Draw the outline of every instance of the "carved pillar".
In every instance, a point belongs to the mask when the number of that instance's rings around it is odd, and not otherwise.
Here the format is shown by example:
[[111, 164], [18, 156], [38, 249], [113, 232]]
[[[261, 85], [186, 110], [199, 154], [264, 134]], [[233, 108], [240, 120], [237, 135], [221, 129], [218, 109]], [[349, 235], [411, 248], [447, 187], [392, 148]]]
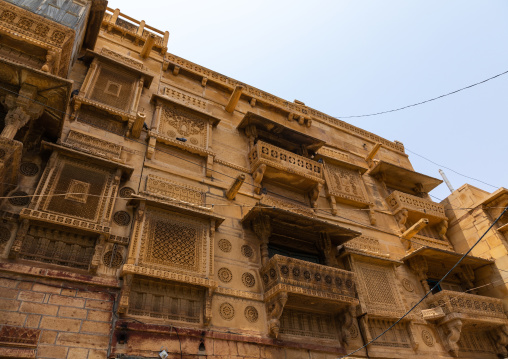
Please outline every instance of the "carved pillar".
[[277, 338], [279, 333], [280, 327], [280, 318], [282, 314], [283, 310], [288, 298], [287, 292], [281, 292], [276, 295], [274, 299], [271, 300], [267, 306], [268, 322], [268, 331], [270, 336]]
[[430, 288], [428, 283], [427, 280], [428, 264], [425, 258], [421, 256], [416, 256], [418, 257], [411, 258], [409, 262], [409, 264], [411, 269], [416, 275], [418, 279], [421, 283], [425, 291], [426, 292], [430, 291]]
[[27, 234], [29, 227], [29, 222], [27, 219], [23, 219], [18, 229], [16, 237], [11, 247], [9, 254], [9, 258], [14, 259], [18, 256], [19, 252], [20, 252], [23, 241], [27, 235]]
[[141, 233], [144, 221], [145, 209], [145, 202], [141, 202], [135, 213], [134, 219], [134, 223], [132, 232], [131, 236], [131, 240], [129, 244], [128, 257], [125, 264], [133, 264], [137, 265], [139, 252], [141, 247], [141, 241], [142, 233]]
[[419, 343], [415, 334], [416, 331], [415, 330], [414, 325], [412, 321], [411, 321], [407, 323], [407, 331], [409, 335], [410, 342], [413, 350], [415, 351], [418, 349]]
[[91, 64], [84, 80], [80, 90], [80, 96], [85, 96], [89, 91], [90, 86], [91, 88], [92, 80], [98, 68], [97, 61], [97, 60], [94, 60]]
[[356, 306], [350, 306], [343, 311], [343, 312], [339, 314], [339, 324], [341, 332], [341, 345], [345, 347], [348, 345], [349, 339], [349, 331], [353, 323], [353, 319], [356, 315]]
[[[461, 265], [461, 270], [458, 274], [461, 280], [465, 282], [469, 290], [470, 289], [475, 287], [475, 286], [473, 282], [475, 278], [475, 274], [474, 271], [470, 265], [464, 264], [466, 265]], [[477, 290], [471, 290], [470, 292], [473, 294], [477, 294]]]
[[261, 214], [253, 221], [252, 226], [254, 232], [260, 241], [260, 248], [262, 265], [265, 266], [269, 259], [268, 247], [269, 239], [272, 231], [270, 216]]
[[10, 110], [9, 110], [5, 118], [5, 126], [3, 130], [0, 135], [0, 137], [12, 140], [20, 129], [24, 126], [31, 120], [31, 116], [25, 112], [24, 108], [16, 107]]
[[360, 330], [361, 330], [365, 339], [365, 342], [369, 342], [372, 340], [372, 336], [369, 329], [368, 322], [368, 315], [366, 314], [358, 318], [357, 317], [359, 324]]
[[323, 256], [325, 260], [325, 265], [335, 267], [338, 265], [337, 260], [335, 255], [336, 253], [336, 247], [332, 245], [331, 241], [329, 237], [326, 233], [320, 233], [320, 237], [317, 243], [316, 244], [318, 248], [323, 254]]
[[94, 252], [90, 266], [90, 273], [95, 274], [100, 264], [100, 261], [103, 251], [106, 240], [105, 235], [101, 235], [94, 249]]
[[204, 317], [204, 324], [205, 326], [209, 326], [211, 322], [212, 318], [212, 300], [215, 288], [207, 288], [205, 295]]
[[129, 299], [131, 291], [133, 276], [132, 274], [126, 274], [123, 278], [123, 283], [120, 295], [120, 297], [118, 309], [118, 313], [121, 314], [125, 314], [127, 311], [129, 307]]
[[213, 155], [209, 155], [207, 156], [206, 165], [206, 169], [205, 173], [207, 177], [212, 177], [213, 175], [214, 156]]
[[253, 150], [254, 146], [255, 139], [258, 137], [257, 130], [255, 126], [256, 125], [248, 125], [245, 129], [245, 133], [248, 138], [249, 138], [249, 152]]

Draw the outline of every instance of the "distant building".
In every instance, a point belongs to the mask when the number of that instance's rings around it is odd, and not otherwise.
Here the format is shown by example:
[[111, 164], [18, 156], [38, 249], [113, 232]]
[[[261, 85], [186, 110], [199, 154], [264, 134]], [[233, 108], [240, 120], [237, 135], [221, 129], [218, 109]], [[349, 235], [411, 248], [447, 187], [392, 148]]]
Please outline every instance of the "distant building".
[[[414, 171], [401, 143], [392, 142], [306, 106], [300, 101], [289, 102], [166, 52], [169, 34], [107, 7], [105, 0], [11, 0], [0, 2], [0, 217], [0, 357], [9, 358], [170, 358], [337, 358], [365, 345], [402, 317], [453, 265], [496, 216], [508, 200], [504, 189], [489, 196], [468, 186], [455, 191], [445, 205], [432, 202], [428, 193], [442, 181]], [[447, 358], [495, 358], [506, 353], [508, 331], [506, 277], [505, 219], [426, 300], [390, 331], [352, 356], [363, 358]], [[453, 208], [476, 207], [468, 212]]]

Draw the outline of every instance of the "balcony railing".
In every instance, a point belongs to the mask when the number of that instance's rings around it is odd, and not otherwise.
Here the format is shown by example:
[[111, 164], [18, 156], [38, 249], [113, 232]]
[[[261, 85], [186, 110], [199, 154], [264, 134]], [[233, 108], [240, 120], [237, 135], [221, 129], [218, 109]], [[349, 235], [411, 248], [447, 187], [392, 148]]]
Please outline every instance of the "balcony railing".
[[282, 286], [284, 291], [298, 294], [329, 299], [342, 302], [356, 302], [355, 295], [355, 290], [354, 273], [344, 270], [279, 255], [274, 255], [262, 269], [261, 274], [265, 291], [265, 295], [268, 297], [272, 294], [270, 293], [280, 291]]
[[258, 141], [249, 155], [250, 162], [252, 167], [257, 167], [258, 164], [263, 163], [269, 166], [286, 172], [287, 173], [292, 173], [319, 183], [324, 183], [323, 168], [322, 164], [315, 161], [293, 153], [262, 141]]
[[414, 213], [421, 214], [422, 218], [425, 217], [432, 221], [437, 222], [443, 220], [447, 220], [445, 213], [444, 206], [426, 199], [398, 191], [395, 191], [385, 199], [393, 213], [395, 213], [403, 209], [407, 210]]
[[108, 7], [104, 16], [103, 23], [108, 27], [108, 31], [114, 28], [125, 34], [128, 34], [138, 41], [140, 40], [145, 41], [150, 34], [155, 35], [155, 46], [160, 49], [162, 54], [166, 54], [169, 32], [163, 32], [150, 26], [146, 25], [144, 21], [139, 21], [121, 13], [119, 9], [113, 9]]
[[501, 299], [494, 298], [466, 293], [444, 290], [437, 293], [428, 298], [427, 303], [429, 308], [434, 308], [441, 307], [445, 315], [452, 313], [461, 313], [467, 315], [467, 319], [480, 321], [491, 320], [494, 318], [504, 319], [506, 321], [507, 317], [503, 309], [503, 304]]

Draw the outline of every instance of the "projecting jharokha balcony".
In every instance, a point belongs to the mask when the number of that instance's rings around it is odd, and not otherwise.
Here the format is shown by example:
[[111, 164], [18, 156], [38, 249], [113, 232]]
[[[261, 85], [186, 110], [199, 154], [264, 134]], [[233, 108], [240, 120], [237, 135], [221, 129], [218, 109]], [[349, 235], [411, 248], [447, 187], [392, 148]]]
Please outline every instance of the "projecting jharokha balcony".
[[315, 297], [316, 300], [323, 300], [327, 302], [334, 302], [340, 306], [353, 304], [357, 304], [358, 300], [355, 297], [355, 293], [354, 273], [336, 268], [278, 255], [274, 255], [261, 270], [261, 275], [263, 282], [265, 293], [265, 298], [270, 298], [280, 292], [285, 292], [291, 296]]
[[386, 199], [387, 202], [392, 212], [397, 215], [401, 211], [407, 210], [409, 219], [414, 220], [415, 222], [422, 218], [426, 218], [429, 220], [429, 224], [435, 224], [447, 220], [445, 213], [444, 206], [426, 199], [398, 191], [393, 191]]
[[[473, 294], [444, 290], [430, 296], [427, 302], [429, 308], [433, 309], [436, 313], [433, 319], [439, 319], [449, 315], [460, 318], [464, 324], [482, 324], [482, 326], [490, 326], [494, 327], [500, 325], [507, 324], [508, 320], [506, 314], [504, 313], [502, 300], [500, 299], [477, 295]], [[441, 315], [441, 308], [443, 313]]]
[[269, 178], [277, 182], [281, 182], [308, 191], [315, 185], [324, 183], [323, 169], [322, 164], [278, 147], [259, 140], [253, 148], [249, 156], [252, 172], [256, 172], [261, 166], [265, 165], [264, 177]]

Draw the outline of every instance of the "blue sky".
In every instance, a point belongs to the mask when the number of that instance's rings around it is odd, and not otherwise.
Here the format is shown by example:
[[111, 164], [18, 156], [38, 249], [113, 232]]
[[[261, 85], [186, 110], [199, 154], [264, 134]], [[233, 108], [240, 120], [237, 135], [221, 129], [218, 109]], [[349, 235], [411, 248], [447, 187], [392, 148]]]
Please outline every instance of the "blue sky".
[[[145, 1], [141, 9], [139, 0], [110, 0], [108, 5], [157, 28], [171, 32], [167, 51], [291, 101], [297, 99], [318, 110], [337, 117], [367, 114], [398, 108], [444, 94], [485, 79], [508, 70], [508, 0], [467, 1], [403, 0], [265, 1]], [[486, 83], [434, 102], [390, 114], [344, 120], [389, 139], [402, 141], [407, 149], [461, 173], [496, 186], [492, 187], [460, 176], [443, 168], [455, 189], [467, 182], [490, 192], [501, 186], [508, 186], [504, 144], [508, 135], [508, 74]], [[407, 151], [416, 171], [440, 178], [437, 166]], [[444, 198], [450, 193], [443, 183], [430, 194], [438, 198]]]

